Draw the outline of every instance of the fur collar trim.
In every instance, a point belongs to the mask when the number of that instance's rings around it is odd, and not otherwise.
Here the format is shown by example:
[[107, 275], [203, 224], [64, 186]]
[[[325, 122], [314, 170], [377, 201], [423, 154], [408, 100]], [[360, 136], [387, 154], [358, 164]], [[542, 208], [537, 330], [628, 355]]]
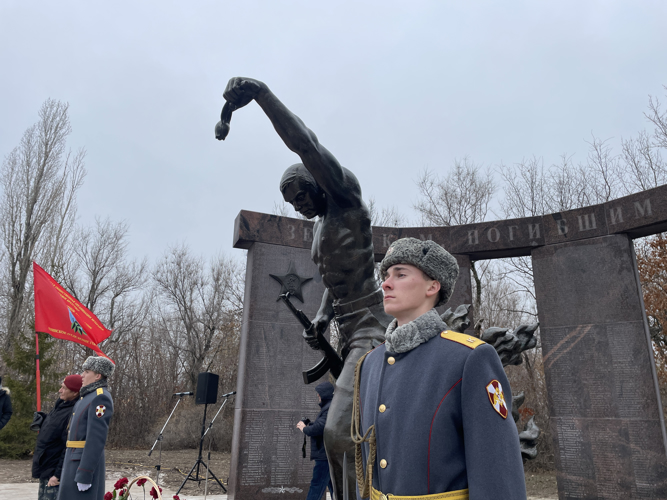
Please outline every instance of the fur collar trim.
[[409, 351], [421, 344], [426, 342], [443, 331], [447, 329], [447, 325], [441, 318], [435, 308], [412, 321], [399, 327], [395, 318], [388, 327], [385, 336], [387, 350], [392, 352], [401, 353]]
[[80, 393], [80, 397], [83, 397], [99, 388], [106, 387], [107, 387], [107, 380], [105, 379], [101, 379], [98, 381], [90, 384], [81, 388]]

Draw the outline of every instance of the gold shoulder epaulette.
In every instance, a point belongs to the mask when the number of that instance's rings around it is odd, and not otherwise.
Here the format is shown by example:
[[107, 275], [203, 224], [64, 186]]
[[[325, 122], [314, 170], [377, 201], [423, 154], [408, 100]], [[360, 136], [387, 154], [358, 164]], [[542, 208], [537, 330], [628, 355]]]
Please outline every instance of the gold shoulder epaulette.
[[103, 388], [98, 388], [96, 392], [97, 392], [97, 395], [99, 395], [103, 394]]
[[440, 334], [442, 338], [467, 346], [471, 349], [475, 349], [480, 345], [485, 344], [485, 342], [479, 339], [466, 334], [463, 334], [451, 331], [444, 331]]

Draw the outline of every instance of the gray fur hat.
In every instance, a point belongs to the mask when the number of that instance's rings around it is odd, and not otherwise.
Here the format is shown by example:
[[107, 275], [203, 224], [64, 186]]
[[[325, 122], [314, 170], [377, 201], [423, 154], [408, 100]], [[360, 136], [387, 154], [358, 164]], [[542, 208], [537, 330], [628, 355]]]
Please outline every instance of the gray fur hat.
[[455, 258], [438, 244], [430, 240], [423, 241], [415, 238], [402, 238], [391, 244], [380, 266], [380, 275], [384, 277], [387, 270], [397, 264], [409, 264], [415, 266], [431, 278], [439, 282], [441, 286], [439, 300], [435, 306], [439, 306], [445, 304], [451, 296], [459, 272], [459, 268]]
[[107, 358], [94, 356], [89, 356], [86, 360], [82, 366], [83, 370], [87, 370], [87, 369], [100, 374], [108, 378], [113, 374], [115, 367], [114, 363]]

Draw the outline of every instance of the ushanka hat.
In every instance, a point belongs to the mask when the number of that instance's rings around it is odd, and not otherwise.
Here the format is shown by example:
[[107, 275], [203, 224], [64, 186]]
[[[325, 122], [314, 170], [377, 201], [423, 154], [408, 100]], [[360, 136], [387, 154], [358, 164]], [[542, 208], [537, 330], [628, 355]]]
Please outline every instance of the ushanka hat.
[[106, 377], [110, 377], [113, 374], [115, 367], [114, 363], [107, 358], [101, 357], [91, 356], [86, 359], [83, 365], [83, 370], [90, 370], [94, 372], [98, 373]]
[[432, 279], [438, 281], [441, 286], [437, 306], [445, 304], [451, 296], [455, 282], [458, 276], [459, 268], [455, 258], [434, 241], [428, 240], [423, 241], [415, 238], [402, 238], [391, 244], [380, 266], [380, 273], [383, 277], [389, 268], [398, 264], [409, 264], [415, 266]]

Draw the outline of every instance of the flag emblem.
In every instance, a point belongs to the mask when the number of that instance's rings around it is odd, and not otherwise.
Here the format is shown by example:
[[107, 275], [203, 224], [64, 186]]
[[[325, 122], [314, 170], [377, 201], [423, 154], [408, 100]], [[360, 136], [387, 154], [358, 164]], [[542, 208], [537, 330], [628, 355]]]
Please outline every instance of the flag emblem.
[[500, 382], [496, 380], [492, 380], [486, 387], [487, 394], [492, 405], [496, 412], [504, 418], [507, 418], [508, 411], [503, 390]]
[[78, 321], [76, 319], [70, 309], [68, 307], [68, 311], [71, 324], [71, 329], [75, 332], [81, 335], [85, 335], [85, 332]]
[[104, 405], [98, 405], [96, 408], [96, 415], [99, 419], [100, 418], [105, 414], [106, 408]]

